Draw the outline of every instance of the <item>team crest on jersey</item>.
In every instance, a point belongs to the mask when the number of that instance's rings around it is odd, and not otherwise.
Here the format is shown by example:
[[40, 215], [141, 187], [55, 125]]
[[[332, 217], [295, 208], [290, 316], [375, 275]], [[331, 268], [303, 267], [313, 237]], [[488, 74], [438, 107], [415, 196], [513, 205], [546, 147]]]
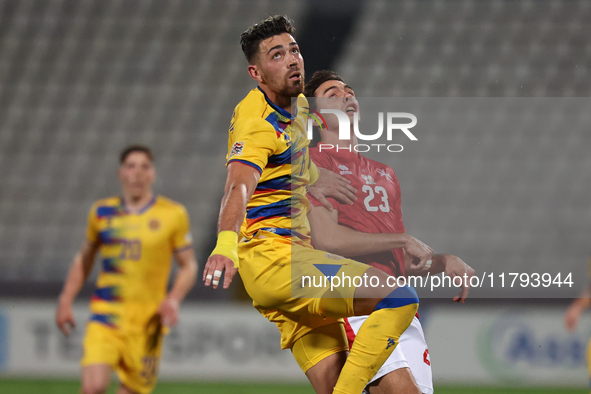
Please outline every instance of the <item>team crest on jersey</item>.
[[391, 174], [382, 169], [378, 169], [377, 171], [380, 176], [385, 176], [387, 180], [393, 183], [393, 179]]
[[375, 180], [374, 179], [371, 175], [362, 175], [362, 177], [366, 183], [367, 184], [376, 184]]
[[149, 225], [150, 230], [155, 231], [157, 231], [160, 227], [161, 226], [159, 221], [156, 219], [151, 219], [149, 222], [148, 227]]
[[340, 170], [340, 175], [350, 174], [350, 175], [354, 174], [348, 169], [348, 167], [342, 164], [341, 163], [338, 167]]
[[243, 141], [239, 142], [236, 142], [232, 147], [229, 157], [240, 156], [243, 154], [243, 150], [245, 142]]

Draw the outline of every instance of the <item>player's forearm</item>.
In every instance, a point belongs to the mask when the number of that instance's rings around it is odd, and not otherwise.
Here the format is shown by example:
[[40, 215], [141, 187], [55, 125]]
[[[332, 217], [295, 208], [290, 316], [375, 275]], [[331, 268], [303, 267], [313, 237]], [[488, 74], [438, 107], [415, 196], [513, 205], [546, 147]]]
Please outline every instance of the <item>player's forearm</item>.
[[84, 283], [90, 274], [91, 271], [94, 264], [95, 257], [99, 246], [97, 243], [93, 243], [86, 241], [80, 251], [75, 257], [70, 269], [59, 298], [60, 302], [72, 302], [80, 291]]
[[239, 233], [242, 224], [244, 220], [247, 204], [253, 192], [249, 191], [246, 184], [237, 182], [229, 185], [222, 200], [222, 201], [218, 224], [218, 232], [225, 231], [232, 231]]
[[387, 233], [379, 234], [374, 234], [359, 232], [340, 225], [332, 231], [320, 231], [317, 237], [314, 237], [315, 244], [318, 249], [348, 257], [352, 257], [376, 253], [385, 252], [405, 246], [407, 241], [406, 234]]
[[586, 288], [581, 294], [578, 299], [575, 300], [571, 305], [581, 311], [588, 309], [591, 307], [591, 288]]
[[195, 284], [197, 272], [197, 264], [195, 260], [193, 260], [181, 266], [180, 266], [177, 272], [173, 286], [169, 292], [168, 297], [172, 298], [180, 303], [185, 297]]
[[72, 303], [82, 288], [85, 281], [88, 275], [85, 271], [81, 252], [80, 254], [79, 252], [74, 259], [69, 271], [67, 278], [65, 282], [62, 290], [59, 297], [59, 302]]

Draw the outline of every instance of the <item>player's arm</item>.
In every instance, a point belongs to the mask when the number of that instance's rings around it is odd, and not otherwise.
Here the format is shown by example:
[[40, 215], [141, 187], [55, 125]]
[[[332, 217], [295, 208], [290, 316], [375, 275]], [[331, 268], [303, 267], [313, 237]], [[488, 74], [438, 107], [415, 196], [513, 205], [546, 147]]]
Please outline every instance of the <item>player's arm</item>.
[[318, 166], [310, 159], [310, 165], [311, 181], [308, 187], [308, 192], [321, 203], [329, 211], [334, 210], [332, 205], [326, 198], [331, 197], [344, 204], [352, 205], [357, 199], [356, 195], [357, 191], [351, 184], [351, 181], [340, 175], [328, 169]]
[[75, 328], [75, 323], [72, 308], [72, 304], [90, 273], [92, 269], [99, 246], [98, 242], [93, 242], [86, 240], [80, 250], [76, 255], [71, 266], [62, 290], [58, 299], [58, 305], [56, 311], [56, 324], [64, 335], [68, 336], [71, 328]]
[[464, 303], [468, 295], [470, 287], [470, 278], [476, 274], [475, 270], [458, 257], [450, 254], [435, 254], [432, 256], [431, 263], [423, 267], [419, 268], [412, 264], [411, 258], [405, 252], [405, 266], [407, 275], [421, 276], [432, 275], [443, 272], [448, 276], [452, 278], [458, 277], [462, 277], [462, 289], [458, 295], [453, 298], [454, 302]]
[[308, 216], [311, 227], [314, 244], [317, 249], [348, 257], [352, 257], [374, 253], [383, 252], [402, 247], [415, 257], [417, 264], [423, 264], [431, 257], [433, 250], [419, 240], [407, 234], [387, 233], [381, 233], [377, 234], [358, 232], [338, 223], [338, 210], [330, 212], [322, 206], [313, 206]]
[[166, 298], [161, 304], [158, 311], [162, 320], [162, 324], [168, 327], [174, 327], [178, 322], [180, 304], [194, 285], [198, 269], [196, 258], [192, 247], [188, 247], [174, 253], [174, 257], [178, 267], [174, 283]]
[[584, 289], [580, 296], [571, 303], [566, 312], [564, 316], [564, 322], [566, 327], [568, 331], [574, 331], [578, 324], [581, 315], [583, 311], [591, 307], [591, 282], [586, 289]]
[[226, 183], [221, 205], [218, 223], [218, 240], [214, 250], [208, 259], [203, 274], [203, 278], [206, 287], [212, 285], [215, 290], [218, 286], [222, 272], [226, 270], [223, 288], [228, 288], [237, 270], [238, 259], [237, 248], [239, 231], [245, 216], [247, 204], [252, 196], [260, 178], [260, 170], [241, 162], [233, 161], [228, 164]]

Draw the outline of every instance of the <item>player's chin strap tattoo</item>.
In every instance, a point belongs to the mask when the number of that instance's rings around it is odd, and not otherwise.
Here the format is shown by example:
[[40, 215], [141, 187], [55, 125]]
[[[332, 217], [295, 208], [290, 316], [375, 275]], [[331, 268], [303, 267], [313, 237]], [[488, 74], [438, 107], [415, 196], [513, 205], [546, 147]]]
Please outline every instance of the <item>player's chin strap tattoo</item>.
[[160, 314], [157, 313], [150, 318], [146, 324], [146, 331], [148, 335], [146, 342], [146, 349], [148, 354], [155, 353], [161, 340], [163, 327]]

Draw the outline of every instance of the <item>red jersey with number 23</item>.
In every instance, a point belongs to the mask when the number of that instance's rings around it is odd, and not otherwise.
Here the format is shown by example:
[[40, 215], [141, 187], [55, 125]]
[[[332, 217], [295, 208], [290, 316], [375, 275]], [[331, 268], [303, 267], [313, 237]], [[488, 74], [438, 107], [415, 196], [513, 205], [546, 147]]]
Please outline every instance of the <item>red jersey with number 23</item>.
[[[350, 180], [353, 187], [357, 189], [357, 199], [352, 206], [340, 203], [331, 198], [328, 199], [338, 212], [338, 223], [359, 232], [370, 233], [406, 233], [402, 217], [400, 187], [396, 174], [392, 168], [384, 164], [367, 158], [357, 153], [341, 150], [337, 152], [336, 148], [319, 150], [317, 147], [310, 149], [310, 157], [316, 165], [332, 171]], [[357, 261], [368, 264], [394, 276], [405, 276], [403, 248], [398, 248], [391, 251], [352, 257]], [[310, 202], [315, 206], [323, 205], [318, 201], [309, 195]]]

